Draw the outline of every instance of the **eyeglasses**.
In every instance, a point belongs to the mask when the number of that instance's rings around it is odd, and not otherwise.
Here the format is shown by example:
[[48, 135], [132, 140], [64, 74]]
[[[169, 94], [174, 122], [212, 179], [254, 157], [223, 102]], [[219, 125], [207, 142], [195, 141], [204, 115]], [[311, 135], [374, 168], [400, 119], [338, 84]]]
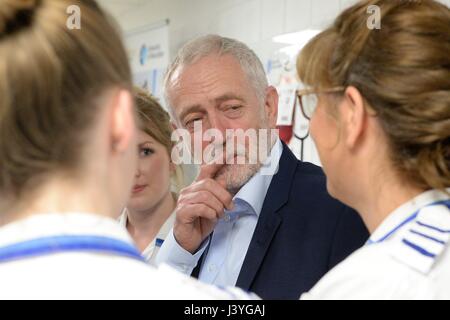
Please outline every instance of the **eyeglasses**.
[[345, 87], [336, 87], [334, 88], [327, 89], [316, 91], [318, 90], [311, 89], [297, 90], [296, 93], [297, 98], [300, 104], [300, 108], [303, 114], [306, 119], [311, 120], [318, 103], [318, 95], [321, 94], [341, 92], [345, 90]]

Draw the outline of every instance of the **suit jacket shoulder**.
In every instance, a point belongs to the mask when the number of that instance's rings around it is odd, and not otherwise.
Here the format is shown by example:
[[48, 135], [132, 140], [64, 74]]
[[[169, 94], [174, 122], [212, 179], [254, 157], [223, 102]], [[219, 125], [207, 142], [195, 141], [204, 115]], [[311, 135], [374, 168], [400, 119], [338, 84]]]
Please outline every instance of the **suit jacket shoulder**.
[[353, 210], [330, 196], [326, 189], [326, 178], [321, 168], [312, 164], [298, 161], [285, 144], [278, 172], [273, 178], [264, 202], [262, 210], [236, 285], [246, 290], [252, 291], [266, 299], [298, 299], [303, 292], [309, 291], [320, 278], [335, 265], [364, 244], [368, 237], [368, 232], [358, 214]]

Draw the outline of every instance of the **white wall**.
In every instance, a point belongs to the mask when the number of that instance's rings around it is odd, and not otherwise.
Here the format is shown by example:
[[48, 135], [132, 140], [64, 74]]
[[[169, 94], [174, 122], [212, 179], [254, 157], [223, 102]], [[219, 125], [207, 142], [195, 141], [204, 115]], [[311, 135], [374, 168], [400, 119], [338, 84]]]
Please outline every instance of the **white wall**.
[[[241, 40], [250, 46], [260, 56], [262, 60], [266, 60], [277, 46], [271, 43], [271, 38], [276, 35], [311, 28], [322, 28], [331, 22], [339, 12], [356, 1], [352, 0], [98, 0], [106, 7], [112, 11], [125, 31], [158, 22], [168, 18], [171, 22], [170, 27], [171, 57], [187, 41], [202, 34], [215, 33]], [[450, 0], [440, 0], [445, 3], [450, 7]]]
[[99, 0], [107, 9], [111, 9], [125, 32], [140, 27], [158, 22], [167, 18], [171, 21], [170, 25], [171, 57], [187, 41], [197, 36], [210, 33], [215, 33], [238, 39], [246, 43], [260, 55], [263, 60], [269, 55], [275, 46], [271, 42], [272, 37], [279, 34], [296, 31], [308, 28], [320, 28], [326, 26], [339, 12], [343, 8], [354, 0], [134, 0], [128, 4], [125, 0], [120, 3], [116, 0]]

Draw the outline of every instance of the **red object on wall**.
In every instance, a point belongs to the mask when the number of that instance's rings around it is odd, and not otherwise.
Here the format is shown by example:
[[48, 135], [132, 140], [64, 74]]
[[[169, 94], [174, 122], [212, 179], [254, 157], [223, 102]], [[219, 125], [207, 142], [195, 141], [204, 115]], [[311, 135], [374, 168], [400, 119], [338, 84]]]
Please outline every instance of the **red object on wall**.
[[277, 126], [277, 128], [279, 131], [279, 136], [281, 140], [287, 144], [289, 143], [292, 138], [293, 134], [293, 125], [288, 126], [284, 125], [286, 126]]

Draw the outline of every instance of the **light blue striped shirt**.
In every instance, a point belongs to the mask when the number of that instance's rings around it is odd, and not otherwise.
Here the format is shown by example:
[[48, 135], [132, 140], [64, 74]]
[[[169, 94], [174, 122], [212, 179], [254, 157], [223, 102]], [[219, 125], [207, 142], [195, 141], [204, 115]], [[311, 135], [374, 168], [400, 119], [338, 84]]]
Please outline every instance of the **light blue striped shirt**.
[[[157, 258], [157, 265], [165, 263], [186, 274], [191, 274], [205, 250], [209, 248], [198, 279], [204, 282], [221, 286], [235, 286], [260, 215], [265, 197], [273, 176], [264, 171], [264, 165], [239, 191], [233, 198], [235, 206], [232, 211], [225, 210], [225, 217], [219, 221], [214, 230], [213, 235], [206, 240], [198, 251], [193, 255], [179, 246], [173, 235], [173, 230], [169, 234], [159, 252]], [[278, 138], [266, 162], [276, 166], [275, 171], [276, 173], [283, 148], [281, 142]]]

